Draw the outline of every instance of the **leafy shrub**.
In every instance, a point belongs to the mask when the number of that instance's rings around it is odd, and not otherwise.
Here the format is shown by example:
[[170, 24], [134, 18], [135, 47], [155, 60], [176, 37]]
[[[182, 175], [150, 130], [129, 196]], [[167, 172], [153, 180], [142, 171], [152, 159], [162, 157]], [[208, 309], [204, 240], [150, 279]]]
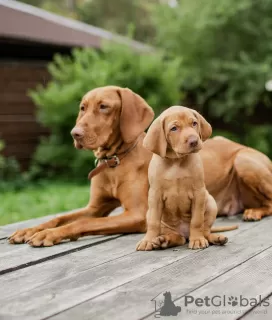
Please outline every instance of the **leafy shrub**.
[[53, 63], [49, 64], [49, 70], [53, 80], [45, 87], [39, 86], [36, 91], [32, 92], [31, 96], [38, 107], [38, 120], [52, 131], [48, 138], [44, 138], [37, 150], [34, 161], [36, 175], [46, 174], [48, 176], [60, 175], [85, 179], [89, 171], [93, 166], [93, 155], [88, 151], [78, 151], [73, 148], [70, 132], [75, 122], [81, 97], [88, 91], [96, 87], [111, 85], [115, 85], [123, 87], [128, 87], [145, 98], [157, 113], [164, 108], [179, 102], [181, 98], [180, 88], [179, 59], [165, 60], [163, 55], [159, 53], [136, 53], [127, 47], [107, 45], [99, 52], [92, 49], [75, 49], [70, 57], [56, 55]]
[[4, 141], [0, 140], [0, 187], [0, 191], [13, 189], [11, 190], [19, 189], [23, 187], [27, 179], [27, 175], [26, 173], [22, 174], [20, 171], [20, 167], [18, 163], [15, 158], [11, 157], [4, 157], [1, 153], [4, 149], [5, 145]]
[[271, 21], [272, 1], [268, 0], [257, 1], [247, 0], [207, 0], [203, 1], [193, 0], [182, 0], [177, 7], [173, 9], [168, 6], [160, 6], [155, 18], [157, 29], [157, 44], [165, 49], [170, 56], [179, 56], [181, 60], [181, 80], [186, 102], [197, 106], [212, 122], [218, 124], [218, 128], [222, 127], [228, 131], [234, 132], [240, 141], [267, 153], [272, 157], [272, 141], [270, 120], [272, 115], [272, 94], [265, 90], [265, 83], [272, 78], [272, 25]]

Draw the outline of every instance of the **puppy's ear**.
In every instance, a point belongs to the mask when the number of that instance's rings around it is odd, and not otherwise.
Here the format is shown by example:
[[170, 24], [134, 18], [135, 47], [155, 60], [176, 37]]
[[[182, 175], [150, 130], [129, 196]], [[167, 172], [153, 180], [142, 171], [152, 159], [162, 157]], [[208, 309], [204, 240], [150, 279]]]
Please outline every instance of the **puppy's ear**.
[[150, 151], [162, 157], [163, 159], [166, 155], [167, 147], [167, 142], [163, 126], [163, 121], [161, 118], [157, 118], [151, 125], [143, 141], [143, 146]]
[[122, 106], [120, 118], [120, 129], [124, 142], [129, 143], [135, 140], [140, 134], [144, 132], [146, 128], [150, 125], [154, 117], [154, 113], [151, 107], [147, 104], [145, 100], [137, 94], [127, 88], [119, 88], [118, 92], [121, 98]]
[[205, 141], [211, 136], [212, 132], [212, 128], [210, 124], [206, 121], [204, 117], [197, 112], [198, 111], [193, 110], [194, 115], [196, 116], [199, 122], [200, 128], [200, 137], [203, 142]]

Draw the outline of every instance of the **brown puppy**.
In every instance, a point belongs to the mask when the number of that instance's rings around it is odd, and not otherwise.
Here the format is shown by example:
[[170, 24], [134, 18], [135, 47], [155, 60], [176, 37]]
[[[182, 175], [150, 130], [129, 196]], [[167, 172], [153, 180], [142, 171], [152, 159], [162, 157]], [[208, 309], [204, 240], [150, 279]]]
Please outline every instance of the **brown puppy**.
[[137, 250], [151, 250], [155, 248], [166, 248], [184, 244], [189, 237], [189, 249], [201, 249], [208, 247], [209, 243], [221, 245], [227, 243], [227, 237], [211, 233], [211, 228], [217, 216], [217, 209], [216, 202], [206, 189], [204, 181], [204, 172], [202, 162], [198, 152], [202, 147], [202, 142], [209, 138], [212, 132], [210, 124], [196, 111], [185, 107], [173, 106], [162, 113], [152, 124], [144, 140], [143, 146], [154, 153], [150, 163], [148, 172], [150, 187], [148, 197], [147, 232], [143, 240], [138, 243]]
[[[95, 156], [99, 159], [109, 158], [115, 155], [120, 158], [120, 164], [115, 167], [107, 167], [92, 179], [91, 188], [91, 197], [88, 206], [71, 214], [58, 217], [36, 227], [15, 232], [9, 239], [9, 243], [22, 243], [27, 242], [33, 246], [51, 246], [60, 242], [64, 239], [74, 240], [82, 236], [88, 235], [144, 232], [147, 207], [148, 184], [147, 173], [148, 167], [152, 154], [142, 146], [142, 141], [145, 135], [144, 131], [150, 124], [154, 117], [153, 110], [141, 97], [130, 90], [118, 87], [110, 86], [95, 89], [87, 93], [82, 99], [76, 125], [72, 132], [76, 148], [82, 148], [94, 151]], [[122, 204], [124, 211], [121, 215], [106, 217], [112, 210]]]

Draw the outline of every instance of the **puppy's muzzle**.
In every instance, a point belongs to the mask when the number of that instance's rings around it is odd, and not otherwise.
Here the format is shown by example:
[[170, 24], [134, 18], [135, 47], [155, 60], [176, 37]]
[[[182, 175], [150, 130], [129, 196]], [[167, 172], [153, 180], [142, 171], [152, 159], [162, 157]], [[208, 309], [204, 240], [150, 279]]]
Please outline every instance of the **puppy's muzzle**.
[[198, 138], [192, 135], [193, 136], [189, 136], [187, 142], [188, 146], [191, 148], [196, 148], [198, 145]]

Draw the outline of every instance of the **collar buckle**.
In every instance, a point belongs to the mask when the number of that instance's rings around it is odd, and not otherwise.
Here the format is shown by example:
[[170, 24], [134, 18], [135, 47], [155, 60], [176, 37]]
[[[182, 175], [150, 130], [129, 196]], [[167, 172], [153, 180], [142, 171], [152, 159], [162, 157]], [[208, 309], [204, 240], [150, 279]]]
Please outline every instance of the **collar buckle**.
[[[108, 167], [113, 168], [117, 167], [120, 163], [120, 160], [117, 155], [114, 155], [114, 156], [106, 158], [98, 159], [97, 157], [95, 160], [95, 166], [96, 168], [100, 160], [101, 161], [106, 163]], [[114, 162], [112, 161], [113, 159], [114, 161]]]
[[[114, 155], [114, 156], [108, 158], [104, 160], [107, 164], [108, 166], [108, 167], [112, 168], [117, 167], [120, 163], [120, 159], [116, 156], [118, 155]], [[111, 160], [114, 160], [114, 162], [112, 165]]]

